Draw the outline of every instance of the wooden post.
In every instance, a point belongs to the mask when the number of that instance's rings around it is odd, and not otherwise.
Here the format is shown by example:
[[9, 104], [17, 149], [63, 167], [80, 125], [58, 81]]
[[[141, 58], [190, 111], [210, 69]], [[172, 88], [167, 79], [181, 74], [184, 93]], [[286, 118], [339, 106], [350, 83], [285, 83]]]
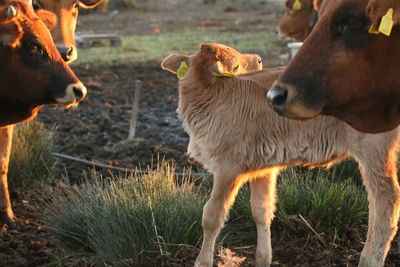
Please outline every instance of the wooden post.
[[138, 80], [136, 80], [135, 83], [135, 88], [134, 97], [132, 105], [132, 112], [130, 121], [130, 125], [128, 139], [134, 139], [135, 135], [135, 131], [136, 127], [138, 114], [139, 110], [139, 104], [141, 89], [142, 85], [142, 81]]

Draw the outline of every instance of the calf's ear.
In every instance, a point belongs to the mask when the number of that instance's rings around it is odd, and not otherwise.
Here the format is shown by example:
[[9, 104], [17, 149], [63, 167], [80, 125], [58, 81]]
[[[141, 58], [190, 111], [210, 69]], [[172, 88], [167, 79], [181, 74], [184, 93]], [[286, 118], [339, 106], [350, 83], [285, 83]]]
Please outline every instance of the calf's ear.
[[36, 13], [37, 15], [43, 22], [49, 30], [52, 30], [57, 24], [57, 16], [53, 13], [49, 11], [43, 9], [39, 9]]
[[104, 1], [105, 0], [79, 0], [78, 3], [79, 7], [85, 8], [86, 9], [90, 9], [95, 7], [100, 4], [100, 3]]
[[188, 66], [190, 67], [190, 56], [178, 54], [174, 54], [167, 56], [161, 63], [161, 68], [170, 72], [177, 74], [178, 69], [180, 68], [183, 62]]

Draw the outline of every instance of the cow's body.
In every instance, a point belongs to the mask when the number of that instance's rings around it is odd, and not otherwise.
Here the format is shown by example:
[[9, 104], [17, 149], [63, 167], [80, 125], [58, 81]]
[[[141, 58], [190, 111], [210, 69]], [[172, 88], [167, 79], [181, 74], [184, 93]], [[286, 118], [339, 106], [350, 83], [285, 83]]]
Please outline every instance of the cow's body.
[[42, 9], [50, 11], [57, 15], [57, 24], [51, 31], [54, 41], [60, 53], [66, 62], [70, 63], [76, 60], [78, 56], [75, 40], [74, 36], [77, 22], [77, 19], [79, 11], [79, 7], [84, 8], [93, 8], [105, 0], [33, 0], [33, 6], [36, 11]]
[[[361, 131], [375, 133], [389, 130], [395, 128], [400, 122], [400, 59], [400, 24], [394, 24], [390, 36], [368, 33], [371, 25], [367, 12], [367, 0], [333, 0], [323, 2], [318, 22], [313, 30], [274, 87], [269, 93], [268, 97], [271, 103], [280, 114], [297, 119], [310, 119], [320, 114], [331, 115], [347, 122], [355, 128]], [[381, 4], [386, 3], [398, 5], [400, 1], [380, 0]], [[373, 0], [370, 3], [378, 3]]]
[[[359, 133], [345, 123], [334, 118], [321, 116], [305, 122], [292, 120], [278, 116], [269, 106], [264, 97], [274, 81], [286, 69], [282, 68], [265, 70], [241, 75], [231, 78], [220, 78], [210, 75], [209, 67], [213, 60], [205, 53], [201, 52], [192, 60], [191, 69], [179, 84], [179, 102], [178, 113], [190, 138], [190, 154], [214, 174], [214, 183], [211, 196], [203, 211], [203, 223], [204, 234], [202, 248], [196, 262], [196, 266], [212, 266], [215, 241], [238, 191], [244, 182], [251, 181], [251, 202], [253, 217], [257, 226], [257, 239], [256, 266], [270, 266], [272, 258], [270, 226], [275, 208], [276, 196], [276, 180], [280, 170], [288, 166], [301, 165], [331, 165], [349, 156], [353, 157], [358, 161], [364, 184], [367, 189], [370, 209], [368, 234], [365, 246], [362, 252], [359, 266], [383, 266], [386, 255], [390, 247], [390, 243], [396, 232], [400, 205], [400, 189], [397, 179], [397, 147], [399, 136], [399, 129], [376, 135]], [[162, 63], [165, 69], [171, 70], [168, 66]]]
[[33, 8], [24, 0], [10, 0], [0, 2], [0, 39], [2, 43], [0, 47], [0, 148], [0, 166], [1, 171], [0, 190], [0, 221], [12, 225], [15, 220], [11, 207], [7, 183], [7, 174], [11, 143], [13, 125], [33, 118], [42, 106], [48, 104], [60, 104], [68, 107], [77, 105], [86, 95], [86, 89], [61, 57], [56, 48], [47, 27], [42, 21], [53, 15], [46, 12], [38, 12], [39, 18], [34, 12]]

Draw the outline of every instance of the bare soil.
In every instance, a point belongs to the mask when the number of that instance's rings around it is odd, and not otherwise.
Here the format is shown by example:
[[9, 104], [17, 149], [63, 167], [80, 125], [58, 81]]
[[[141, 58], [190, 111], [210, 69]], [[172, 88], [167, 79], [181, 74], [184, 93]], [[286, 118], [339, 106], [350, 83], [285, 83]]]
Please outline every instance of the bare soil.
[[[101, 67], [93, 65], [74, 67], [75, 71], [88, 88], [90, 94], [77, 110], [64, 110], [50, 107], [42, 110], [39, 116], [56, 136], [58, 152], [88, 160], [102, 162], [121, 167], [134, 168], [156, 163], [158, 158], [173, 159], [177, 164], [178, 171], [190, 166], [194, 172], [204, 172], [201, 167], [188, 161], [185, 155], [188, 139], [176, 115], [178, 95], [176, 78], [159, 68], [159, 61], [126, 65], [117, 65], [110, 67]], [[87, 32], [114, 32], [122, 35], [139, 34], [151, 34], [182, 29], [216, 27], [227, 30], [264, 32], [275, 31], [281, 12], [264, 6], [249, 4], [241, 4], [237, 1], [223, 2], [213, 6], [198, 4], [194, 1], [152, 1], [140, 4], [138, 9], [121, 9], [103, 14], [93, 14], [81, 15], [78, 31]], [[43, 227], [41, 203], [51, 195], [52, 188], [42, 188], [29, 192], [12, 194], [14, 211], [21, 219], [16, 229], [12, 230], [3, 227], [0, 231], [0, 266], [49, 266], [60, 265], [60, 259], [67, 266], [92, 266], [92, 264], [66, 257], [63, 251]], [[309, 231], [303, 227], [299, 238], [281, 238], [279, 233], [273, 232], [274, 266], [356, 266], [365, 240], [366, 224], [357, 228], [348, 230], [341, 240], [333, 240], [329, 238], [317, 238]], [[134, 87], [136, 78], [143, 81], [139, 118], [136, 133], [137, 138], [132, 141], [127, 141]], [[83, 172], [90, 167], [79, 163], [59, 159], [56, 168], [56, 177], [67, 176], [72, 183], [79, 182]], [[192, 266], [197, 250], [184, 247], [177, 256], [183, 261], [162, 263], [155, 261], [147, 266]], [[238, 255], [247, 257], [244, 266], [254, 266], [255, 239], [248, 247], [238, 244], [229, 245]], [[386, 261], [386, 266], [400, 266], [400, 252], [397, 242], [393, 242], [392, 248]], [[269, 62], [282, 63], [277, 54], [269, 58]], [[109, 170], [99, 170], [105, 175], [110, 175]]]

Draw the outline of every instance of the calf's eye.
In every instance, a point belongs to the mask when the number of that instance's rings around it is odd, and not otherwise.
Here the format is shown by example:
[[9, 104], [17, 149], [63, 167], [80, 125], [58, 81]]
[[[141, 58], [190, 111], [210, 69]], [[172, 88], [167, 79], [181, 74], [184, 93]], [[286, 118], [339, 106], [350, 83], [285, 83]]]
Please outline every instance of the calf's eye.
[[258, 63], [261, 64], [262, 62], [262, 58], [260, 56], [258, 59]]

